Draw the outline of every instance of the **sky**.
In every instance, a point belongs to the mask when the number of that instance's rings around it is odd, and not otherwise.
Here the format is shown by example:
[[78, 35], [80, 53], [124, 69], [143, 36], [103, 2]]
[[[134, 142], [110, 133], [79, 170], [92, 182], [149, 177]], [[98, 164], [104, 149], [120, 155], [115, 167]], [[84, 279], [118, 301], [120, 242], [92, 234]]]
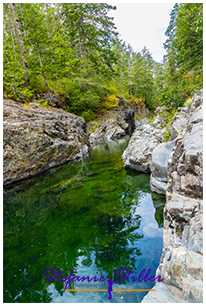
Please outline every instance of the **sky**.
[[119, 2], [114, 3], [106, 2], [117, 7], [116, 11], [112, 10], [108, 15], [114, 17], [114, 22], [121, 39], [127, 43], [125, 44], [130, 44], [135, 52], [140, 52], [145, 45], [152, 55], [152, 56], [155, 61], [160, 62], [163, 60], [163, 56], [166, 52], [163, 45], [166, 39], [165, 32], [169, 24], [170, 20], [170, 13], [175, 3], [117, 3]]

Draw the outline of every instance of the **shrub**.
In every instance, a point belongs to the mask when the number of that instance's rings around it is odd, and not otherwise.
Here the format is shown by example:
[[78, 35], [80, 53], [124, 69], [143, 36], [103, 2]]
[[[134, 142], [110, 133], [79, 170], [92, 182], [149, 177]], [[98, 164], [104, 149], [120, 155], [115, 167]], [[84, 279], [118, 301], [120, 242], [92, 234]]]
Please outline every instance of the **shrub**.
[[95, 119], [96, 115], [94, 112], [89, 109], [89, 110], [82, 112], [81, 115], [86, 121], [87, 122], [91, 121]]
[[110, 109], [116, 107], [118, 107], [119, 101], [119, 99], [113, 94], [114, 95], [109, 95], [103, 103], [103, 106], [107, 107], [106, 108], [106, 109]]
[[44, 107], [48, 105], [48, 101], [47, 100], [43, 100], [41, 99], [37, 101], [37, 103]]
[[186, 107], [190, 107], [191, 103], [192, 105], [193, 99], [191, 98], [189, 98], [185, 101], [184, 106]]

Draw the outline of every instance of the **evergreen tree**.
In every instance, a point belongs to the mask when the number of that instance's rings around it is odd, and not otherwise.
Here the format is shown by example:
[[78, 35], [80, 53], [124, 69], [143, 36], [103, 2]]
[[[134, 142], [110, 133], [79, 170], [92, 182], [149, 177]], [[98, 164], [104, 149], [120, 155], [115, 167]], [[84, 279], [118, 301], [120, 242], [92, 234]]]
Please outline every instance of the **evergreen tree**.
[[165, 68], [165, 85], [163, 90], [162, 101], [165, 105], [171, 106], [176, 108], [183, 105], [186, 99], [192, 95], [194, 91], [202, 88], [203, 76], [203, 5], [200, 3], [186, 3], [182, 4], [175, 4], [175, 5], [171, 13], [171, 18], [169, 26], [166, 32], [168, 38], [164, 45], [167, 51], [164, 64]]

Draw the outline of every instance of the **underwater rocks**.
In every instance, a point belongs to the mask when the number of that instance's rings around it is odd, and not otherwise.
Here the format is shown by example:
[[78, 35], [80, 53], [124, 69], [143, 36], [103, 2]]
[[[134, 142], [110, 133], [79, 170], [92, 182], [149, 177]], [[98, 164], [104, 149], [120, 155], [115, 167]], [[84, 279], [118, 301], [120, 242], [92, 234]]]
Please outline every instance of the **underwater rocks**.
[[150, 173], [150, 165], [152, 158], [152, 153], [155, 147], [161, 143], [164, 139], [163, 134], [161, 129], [156, 128], [150, 124], [143, 124], [136, 129], [132, 135], [131, 140], [130, 138], [129, 144], [125, 151], [123, 152], [122, 159], [124, 163], [125, 167], [138, 171], [146, 173]]
[[25, 179], [67, 162], [82, 159], [88, 155], [89, 147], [88, 137], [86, 131], [86, 124], [85, 119], [72, 114], [68, 113], [61, 109], [60, 110], [44, 108], [36, 103], [22, 104], [9, 100], [4, 99], [4, 104], [4, 153], [4, 184], [7, 185], [20, 180]]

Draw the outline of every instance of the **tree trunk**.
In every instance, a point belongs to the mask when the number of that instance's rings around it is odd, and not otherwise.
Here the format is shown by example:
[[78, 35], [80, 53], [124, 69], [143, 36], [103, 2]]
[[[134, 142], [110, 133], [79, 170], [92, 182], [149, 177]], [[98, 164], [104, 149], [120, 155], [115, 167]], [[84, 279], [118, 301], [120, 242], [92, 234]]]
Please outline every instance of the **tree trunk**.
[[27, 86], [28, 88], [28, 81], [29, 71], [28, 64], [26, 60], [26, 55], [24, 47], [23, 40], [20, 28], [19, 21], [17, 15], [15, 4], [16, 3], [11, 3], [11, 7], [13, 14], [15, 25], [19, 42], [21, 52], [22, 56], [23, 67], [25, 71], [24, 78], [26, 88]]
[[[48, 3], [45, 3], [46, 15], [47, 31], [47, 35], [48, 39], [50, 39], [49, 28], [48, 12]], [[57, 84], [59, 89], [61, 89], [60, 86], [57, 75], [56, 71], [55, 73]], [[55, 63], [53, 55], [51, 55], [52, 61], [55, 66]], [[52, 48], [50, 44], [50, 48], [52, 51]], [[57, 6], [59, 9], [58, 5], [57, 3]]]
[[[24, 27], [24, 23], [23, 14], [22, 10], [21, 3], [19, 3], [20, 7], [20, 11], [22, 20], [22, 23], [23, 27]], [[24, 31], [24, 38], [26, 36], [26, 32], [24, 28]]]
[[[41, 58], [39, 45], [37, 43], [38, 53], [40, 65], [41, 69], [43, 66]], [[45, 85], [48, 91], [51, 92], [51, 90], [49, 88], [45, 78], [44, 72], [42, 70], [42, 75], [44, 82]]]
[[56, 4], [57, 10], [56, 10], [58, 17], [58, 18], [61, 23], [61, 17], [59, 12], [60, 10], [59, 4], [57, 2]]
[[[11, 85], [14, 95], [16, 95], [16, 92], [15, 87], [13, 83], [11, 75], [12, 75], [11, 72], [10, 68], [9, 68], [11, 83]], [[7, 55], [8, 67], [11, 67], [9, 65], [9, 59]]]
[[16, 56], [16, 52], [14, 38], [16, 34], [15, 33], [14, 27], [13, 26], [12, 21], [10, 17], [9, 9], [8, 4], [5, 4], [5, 5], [7, 12], [9, 20], [9, 24], [11, 33], [12, 42], [14, 53], [15, 60], [17, 60]]
[[48, 14], [47, 16], [48, 12], [48, 5], [49, 4], [45, 3], [46, 15], [47, 31], [48, 40], [50, 38], [49, 31], [49, 27]]
[[137, 80], [137, 82], [135, 92], [135, 99], [137, 96], [137, 91], [139, 83], [139, 80]]
[[83, 52], [84, 58], [86, 54], [85, 43], [85, 34], [83, 24], [84, 26], [83, 22], [83, 18], [81, 15], [81, 22], [82, 32], [81, 30], [82, 34], [82, 40], [83, 48]]

